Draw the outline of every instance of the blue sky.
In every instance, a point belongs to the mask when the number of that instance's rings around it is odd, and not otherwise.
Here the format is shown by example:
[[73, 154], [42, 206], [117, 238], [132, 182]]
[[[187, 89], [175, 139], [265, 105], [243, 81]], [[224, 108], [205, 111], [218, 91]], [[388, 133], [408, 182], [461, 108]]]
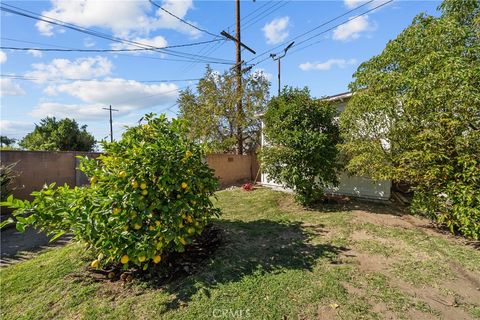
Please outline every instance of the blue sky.
[[[102, 109], [110, 104], [120, 112], [114, 114], [114, 136], [119, 137], [123, 126], [135, 124], [142, 115], [148, 112], [163, 113], [175, 116], [177, 109], [175, 103], [178, 91], [188, 86], [195, 88], [196, 81], [147, 82], [150, 81], [196, 79], [202, 76], [207, 61], [222, 63], [210, 65], [218, 72], [230, 67], [229, 63], [235, 59], [235, 47], [232, 41], [218, 41], [200, 45], [175, 49], [175, 55], [155, 52], [124, 52], [120, 53], [16, 51], [5, 49], [0, 52], [1, 84], [1, 134], [19, 139], [33, 129], [35, 122], [48, 115], [59, 118], [70, 117], [87, 126], [98, 140], [108, 137], [108, 112]], [[385, 2], [381, 0], [371, 2], [350, 0], [340, 1], [246, 1], [241, 1], [242, 27], [242, 41], [260, 54], [283, 44], [329, 20], [356, 8], [353, 12], [296, 40], [297, 44], [313, 35], [324, 33], [292, 48], [282, 62], [282, 84], [300, 87], [308, 86], [315, 97], [345, 92], [353, 74], [360, 63], [381, 52], [389, 40], [393, 39], [411, 22], [413, 17], [422, 12], [435, 15], [439, 1], [394, 1], [365, 15], [350, 19]], [[73, 1], [52, 0], [48, 1], [2, 1], [2, 3], [123, 39], [157, 47], [208, 41], [216, 38], [179, 21], [145, 0], [131, 1], [101, 1], [95, 0]], [[127, 44], [112, 41], [9, 13], [1, 12], [1, 46], [6, 47], [97, 49], [114, 49], [137, 48]], [[159, 5], [199, 28], [215, 34], [227, 29], [234, 35], [234, 1], [187, 1], [157, 0]], [[242, 59], [254, 65], [253, 70], [264, 72], [272, 82], [271, 93], [277, 92], [277, 65], [266, 54], [257, 58], [245, 50]], [[205, 56], [200, 62], [192, 54]], [[281, 45], [275, 52], [283, 50]]]

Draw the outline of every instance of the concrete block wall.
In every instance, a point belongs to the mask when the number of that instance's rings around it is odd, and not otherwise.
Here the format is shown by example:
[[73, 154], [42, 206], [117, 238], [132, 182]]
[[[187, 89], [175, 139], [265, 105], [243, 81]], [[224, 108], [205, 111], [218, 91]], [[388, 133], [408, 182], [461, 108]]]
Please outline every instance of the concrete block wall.
[[[45, 183], [49, 184], [55, 182], [59, 185], [67, 184], [72, 187], [82, 185], [89, 182], [83, 173], [77, 169], [78, 163], [77, 156], [84, 155], [91, 157], [97, 157], [102, 153], [70, 152], [34, 151], [26, 151], [6, 150], [0, 152], [0, 162], [3, 164], [17, 163], [14, 169], [20, 175], [15, 179], [13, 195], [17, 198], [24, 199], [31, 199], [30, 195], [33, 191], [41, 189]], [[225, 187], [231, 185], [254, 180], [259, 166], [255, 156], [249, 155], [211, 154], [206, 159], [209, 166], [215, 171], [215, 175], [220, 181], [220, 186]]]

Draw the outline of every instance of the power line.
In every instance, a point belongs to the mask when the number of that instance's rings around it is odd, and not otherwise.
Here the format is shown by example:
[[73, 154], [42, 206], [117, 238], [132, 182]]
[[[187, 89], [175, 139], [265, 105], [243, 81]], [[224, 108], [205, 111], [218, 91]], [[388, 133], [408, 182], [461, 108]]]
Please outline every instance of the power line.
[[[258, 13], [262, 8], [275, 1], [271, 0], [270, 1], [266, 1], [259, 7], [254, 10], [253, 9], [250, 13], [243, 17], [241, 18], [247, 20], [246, 18], [252, 15], [254, 15]], [[234, 23], [230, 25], [225, 29], [229, 29], [235, 26], [235, 23]]]
[[[233, 63], [225, 62], [220, 62], [204, 60], [197, 58], [190, 58], [189, 60], [183, 59], [167, 58], [161, 57], [147, 56], [135, 54], [136, 55], [121, 53], [113, 52], [117, 55], [129, 57], [140, 58], [159, 60], [169, 61], [188, 62], [200, 62], [212, 64], [219, 64], [230, 65]], [[56, 45], [47, 43], [35, 42], [23, 40], [4, 37], [0, 37], [1, 40], [5, 40], [10, 41], [22, 43], [32, 44], [45, 46], [66, 49], [71, 49], [73, 52], [76, 48], [69, 47]], [[226, 40], [224, 40], [219, 42], [215, 44], [222, 43]], [[30, 49], [35, 50], [35, 47]], [[112, 53], [111, 51], [106, 53]]]
[[282, 2], [278, 2], [277, 5], [278, 5], [275, 9], [273, 5], [264, 15], [263, 15], [247, 23], [246, 24], [243, 28], [244, 28], [244, 30], [251, 27], [257, 23], [259, 21], [278, 10], [287, 5], [290, 1], [284, 1]]
[[[371, 0], [353, 9], [349, 10], [344, 13], [324, 22], [317, 26], [305, 32], [298, 35], [293, 38], [278, 45], [261, 53], [257, 55], [253, 58], [246, 62], [248, 63], [260, 58], [261, 57], [275, 50], [284, 46], [290, 42], [298, 39], [326, 25], [347, 15], [373, 2], [375, 0]], [[268, 58], [261, 60], [264, 61], [268, 59]]]
[[[102, 80], [94, 79], [68, 78], [44, 79], [23, 75], [0, 74], [0, 78], [9, 78], [19, 80], [35, 81], [39, 80], [49, 82], [72, 81], [89, 81], [110, 82], [117, 82], [119, 79], [100, 79]], [[132, 80], [120, 79], [123, 80], [130, 81], [134, 81], [142, 83], [153, 83], [176, 82], [182, 82], [197, 81], [201, 78], [193, 78], [191, 79], [173, 79], [151, 80]]]
[[312, 39], [328, 32], [338, 27], [351, 21], [359, 18], [389, 3], [395, 1], [393, 0], [389, 0], [387, 1], [382, 3], [358, 15], [348, 19], [341, 23], [327, 29], [323, 31], [297, 43], [296, 46], [298, 46]]
[[200, 28], [179, 17], [151, 0], [149, 0], [149, 2], [163, 11], [172, 16], [183, 23], [197, 30], [205, 33], [217, 38], [221, 38], [220, 36], [210, 32], [208, 30]]
[[179, 57], [186, 58], [192, 57], [206, 59], [228, 62], [232, 62], [223, 59], [201, 56], [194, 54], [176, 51], [169, 49], [163, 49], [150, 45], [109, 35], [104, 33], [82, 27], [56, 19], [47, 17], [27, 10], [25, 10], [2, 2], [1, 10], [6, 12], [49, 23], [55, 25], [70, 29], [104, 39], [112, 41], [135, 46], [141, 48], [150, 48], [155, 51]]
[[[50, 48], [37, 48], [13, 47], [1, 46], [0, 49], [5, 49], [23, 51], [34, 50], [39, 51], [50, 52], [48, 51], [57, 52], [127, 52], [156, 51], [156, 49], [150, 48], [141, 48], [119, 49], [78, 49]], [[164, 49], [178, 47], [183, 47], [200, 45], [214, 42], [225, 41], [222, 39], [217, 39], [213, 40], [206, 41], [179, 45], [175, 45], [162, 47], [158, 47], [157, 49]]]
[[[351, 21], [367, 14], [389, 3], [395, 1], [393, 0], [389, 0], [362, 13], [349, 19], [344, 21], [325, 30], [306, 39], [301, 41], [294, 45], [294, 47], [296, 47], [312, 39], [328, 32], [338, 27]], [[305, 46], [294, 51], [291, 53], [293, 54], [306, 48], [310, 46], [314, 44], [308, 44], [310, 45]], [[263, 62], [268, 59], [264, 59], [259, 62], [255, 63], [255, 65], [257, 65]], [[314, 43], [315, 44], [322, 41], [323, 40], [321, 40]], [[249, 61], [249, 62], [253, 60], [253, 59]], [[294, 38], [295, 39], [299, 37]]]

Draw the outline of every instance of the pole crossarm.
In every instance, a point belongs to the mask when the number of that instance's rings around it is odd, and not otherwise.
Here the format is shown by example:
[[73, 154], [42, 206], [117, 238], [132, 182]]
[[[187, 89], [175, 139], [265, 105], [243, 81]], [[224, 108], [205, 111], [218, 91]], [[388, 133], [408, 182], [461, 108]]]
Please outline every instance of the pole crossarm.
[[[235, 42], [238, 42], [238, 40], [234, 37], [225, 31], [222, 31], [221, 34], [223, 36], [226, 38]], [[256, 52], [252, 49], [243, 43], [241, 42], [239, 42], [240, 46], [241, 46], [247, 50], [254, 54], [256, 54]]]

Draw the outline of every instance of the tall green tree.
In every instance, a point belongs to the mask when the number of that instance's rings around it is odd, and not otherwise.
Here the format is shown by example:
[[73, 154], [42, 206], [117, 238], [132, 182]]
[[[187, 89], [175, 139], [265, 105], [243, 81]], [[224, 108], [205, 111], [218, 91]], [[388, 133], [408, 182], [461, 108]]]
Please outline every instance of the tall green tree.
[[323, 195], [323, 189], [328, 186], [334, 186], [337, 182], [337, 174], [339, 167], [337, 143], [339, 143], [339, 129], [335, 120], [336, 114], [336, 108], [331, 102], [311, 98], [308, 88], [302, 89], [285, 88], [280, 96], [272, 98], [268, 105], [268, 109], [264, 116], [264, 130], [266, 142], [262, 150], [262, 168], [269, 178], [290, 188], [296, 192], [296, 198], [300, 203], [308, 205], [320, 199]]
[[88, 126], [84, 125], [80, 127], [75, 120], [67, 118], [58, 120], [54, 117], [48, 117], [41, 120], [40, 124], [36, 125], [34, 130], [23, 138], [19, 143], [20, 146], [28, 150], [39, 150], [62, 151], [93, 151], [96, 143], [94, 136], [85, 130]]
[[13, 138], [9, 138], [6, 136], [1, 135], [0, 138], [0, 147], [9, 147], [15, 143], [16, 141], [17, 140]]
[[[228, 70], [221, 75], [207, 66], [205, 74], [198, 84], [196, 93], [189, 89], [182, 91], [178, 100], [180, 111], [179, 117], [188, 121], [190, 129], [190, 137], [201, 143], [207, 143], [212, 151], [223, 152], [239, 152], [239, 143], [243, 146], [244, 153], [254, 153], [259, 143], [261, 122], [257, 115], [265, 111], [269, 96], [268, 92], [270, 83], [263, 73], [259, 72], [244, 74], [243, 79], [243, 88], [241, 97], [237, 95], [237, 83], [234, 71]], [[238, 110], [236, 102], [241, 98], [243, 106], [242, 110]]]
[[480, 238], [480, 3], [475, 0], [446, 0], [439, 6], [440, 16], [436, 17], [420, 14], [413, 21], [397, 38], [389, 42], [381, 54], [360, 65], [350, 86], [354, 94], [341, 118], [341, 127], [345, 141], [342, 148], [349, 158], [348, 167], [353, 172], [370, 175], [374, 178], [408, 182], [414, 191], [413, 211], [435, 218], [439, 222], [470, 237]]

